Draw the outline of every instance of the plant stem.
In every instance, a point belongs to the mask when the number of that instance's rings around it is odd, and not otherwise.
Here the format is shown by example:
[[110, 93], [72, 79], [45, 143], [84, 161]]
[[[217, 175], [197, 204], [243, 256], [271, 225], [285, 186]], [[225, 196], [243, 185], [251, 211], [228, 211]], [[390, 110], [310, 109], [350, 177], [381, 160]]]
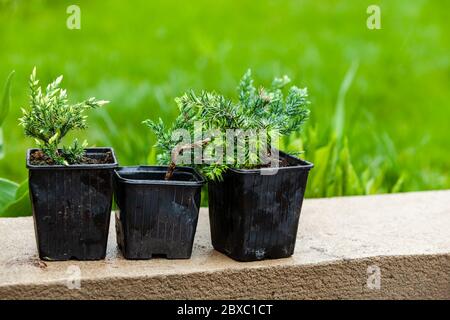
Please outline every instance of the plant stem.
[[179, 155], [182, 151], [189, 150], [193, 149], [197, 147], [202, 147], [210, 142], [211, 140], [210, 138], [206, 138], [206, 139], [189, 144], [176, 146], [172, 151], [171, 156], [171, 162], [165, 175], [165, 180], [169, 180], [173, 177], [174, 171], [176, 167], [176, 161]]

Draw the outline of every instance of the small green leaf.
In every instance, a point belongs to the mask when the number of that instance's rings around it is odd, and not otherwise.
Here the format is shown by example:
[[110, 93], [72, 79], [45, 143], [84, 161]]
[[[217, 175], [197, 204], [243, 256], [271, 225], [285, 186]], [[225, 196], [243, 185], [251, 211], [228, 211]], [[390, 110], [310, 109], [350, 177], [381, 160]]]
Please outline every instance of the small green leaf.
[[28, 179], [27, 179], [21, 183], [20, 184], [16, 192], [15, 197], [16, 200], [23, 196], [24, 194], [28, 192], [29, 188]]
[[35, 81], [36, 75], [36, 66], [34, 66], [32, 71], [30, 79], [33, 79], [31, 80]]
[[340, 152], [339, 161], [339, 165], [342, 169], [342, 173], [343, 195], [359, 195], [364, 193], [363, 189], [361, 186], [360, 180], [351, 162], [350, 153], [348, 145], [348, 140], [345, 136], [343, 146]]
[[0, 159], [3, 159], [4, 157], [4, 140], [3, 129], [4, 128], [0, 127]]
[[346, 74], [341, 84], [335, 109], [335, 112], [333, 122], [333, 128], [335, 132], [337, 139], [337, 143], [339, 146], [343, 137], [345, 126], [345, 112], [346, 114], [345, 100], [347, 93], [349, 90], [357, 72], [360, 63], [356, 60], [353, 61]]
[[58, 87], [62, 81], [63, 79], [63, 75], [60, 75], [60, 76], [56, 78], [53, 84], [55, 87]]
[[51, 144], [55, 142], [58, 138], [59, 136], [59, 132], [56, 133], [50, 138], [48, 142]]
[[407, 173], [403, 172], [398, 179], [395, 184], [392, 188], [391, 193], [396, 193], [401, 192], [404, 182], [406, 178], [406, 174]]
[[18, 184], [9, 180], [2, 178], [0, 178], [0, 214], [4, 209], [7, 205], [15, 200], [16, 193], [19, 186]]
[[107, 100], [100, 100], [98, 101], [97, 102], [97, 103], [100, 107], [109, 103], [111, 102]]
[[311, 172], [311, 184], [309, 190], [311, 196], [318, 197], [322, 197], [326, 196], [326, 191], [328, 183], [328, 179], [333, 176], [332, 169], [332, 155], [335, 150], [336, 144], [336, 139], [334, 135], [329, 141], [328, 144], [315, 150], [313, 159], [314, 157], [315, 170]]
[[2, 99], [0, 103], [0, 126], [2, 125], [5, 119], [9, 112], [11, 101], [11, 95], [10, 95], [12, 79], [15, 72], [16, 71], [12, 71], [8, 76], [4, 87]]
[[30, 199], [28, 190], [26, 190], [26, 192], [19, 198], [7, 204], [7, 205], [1, 213], [0, 211], [0, 217], [13, 217], [28, 216], [32, 215], [32, 211]]

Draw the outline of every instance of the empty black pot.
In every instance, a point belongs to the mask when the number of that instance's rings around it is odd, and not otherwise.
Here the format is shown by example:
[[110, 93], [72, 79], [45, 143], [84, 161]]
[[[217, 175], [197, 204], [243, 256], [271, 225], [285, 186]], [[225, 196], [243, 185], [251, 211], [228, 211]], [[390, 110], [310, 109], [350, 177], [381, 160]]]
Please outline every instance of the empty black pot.
[[30, 163], [30, 155], [38, 149], [29, 149], [27, 155], [27, 167], [29, 171], [29, 188], [35, 227], [35, 232], [38, 250], [40, 258], [46, 260], [99, 260], [105, 257], [111, 210], [113, 189], [112, 184], [113, 169], [117, 167], [117, 162], [112, 148], [88, 148], [85, 153], [91, 157], [103, 157], [106, 152], [110, 152], [112, 159], [111, 163], [103, 164], [85, 164], [64, 166], [60, 165], [34, 165]]
[[222, 182], [210, 182], [208, 186], [209, 198], [209, 209], [212, 244], [215, 249], [239, 261], [250, 261], [288, 257], [293, 254], [296, 240], [299, 218], [309, 171], [313, 166], [312, 164], [280, 152], [281, 156], [287, 160], [290, 166], [278, 168], [276, 175], [261, 175], [262, 171], [268, 172], [269, 169], [246, 170], [230, 169], [225, 174]]
[[115, 190], [115, 200], [119, 209], [116, 215], [116, 228], [118, 245], [126, 259], [149, 259], [155, 256], [163, 256], [169, 259], [185, 259], [190, 258], [197, 224], [201, 197], [201, 188], [205, 181], [194, 169], [185, 167], [178, 167], [170, 181], [165, 181], [164, 176], [168, 167], [156, 166], [140, 166], [136, 167], [124, 167], [116, 170], [114, 182]]

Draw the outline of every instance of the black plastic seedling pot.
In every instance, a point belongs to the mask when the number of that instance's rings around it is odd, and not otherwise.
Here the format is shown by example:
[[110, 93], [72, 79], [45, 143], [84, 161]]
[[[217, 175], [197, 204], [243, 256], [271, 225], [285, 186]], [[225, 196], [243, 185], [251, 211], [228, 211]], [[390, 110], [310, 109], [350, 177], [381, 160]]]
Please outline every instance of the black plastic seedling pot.
[[308, 174], [313, 164], [280, 152], [280, 156], [284, 157], [290, 166], [278, 168], [277, 174], [267, 175], [269, 168], [250, 170], [229, 169], [224, 175], [223, 182], [210, 182], [208, 186], [209, 196], [209, 207], [212, 243], [215, 249], [239, 261], [252, 261], [266, 259], [284, 258], [293, 255], [297, 234], [298, 225]]
[[190, 258], [197, 225], [201, 194], [201, 188], [205, 181], [197, 171], [191, 168], [183, 167], [178, 167], [170, 181], [163, 180], [168, 167], [158, 166], [139, 166], [137, 167], [124, 167], [116, 170], [114, 182], [115, 190], [115, 200], [119, 209], [116, 213], [116, 228], [118, 245], [126, 259], [149, 259], [156, 256], [171, 259], [186, 259]]
[[27, 153], [27, 167], [29, 171], [29, 188], [35, 227], [35, 232], [38, 250], [40, 258], [46, 260], [97, 260], [105, 258], [111, 210], [113, 187], [112, 183], [113, 171], [118, 165], [112, 148], [88, 148], [85, 154], [91, 158], [103, 157], [107, 152], [111, 153], [111, 163], [101, 164], [84, 164], [64, 166], [60, 165], [34, 165], [30, 163], [30, 155], [38, 149], [30, 149]]

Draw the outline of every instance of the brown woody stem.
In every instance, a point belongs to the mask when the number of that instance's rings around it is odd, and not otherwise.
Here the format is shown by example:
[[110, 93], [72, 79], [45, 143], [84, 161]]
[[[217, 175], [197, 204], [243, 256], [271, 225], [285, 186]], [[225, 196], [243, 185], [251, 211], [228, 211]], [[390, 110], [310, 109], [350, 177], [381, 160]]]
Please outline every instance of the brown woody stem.
[[206, 138], [206, 139], [189, 144], [176, 146], [172, 151], [171, 156], [171, 162], [169, 166], [165, 176], [165, 180], [169, 180], [173, 177], [174, 171], [176, 167], [176, 161], [181, 152], [187, 150], [193, 149], [197, 147], [202, 147], [210, 142], [211, 140], [210, 138]]

